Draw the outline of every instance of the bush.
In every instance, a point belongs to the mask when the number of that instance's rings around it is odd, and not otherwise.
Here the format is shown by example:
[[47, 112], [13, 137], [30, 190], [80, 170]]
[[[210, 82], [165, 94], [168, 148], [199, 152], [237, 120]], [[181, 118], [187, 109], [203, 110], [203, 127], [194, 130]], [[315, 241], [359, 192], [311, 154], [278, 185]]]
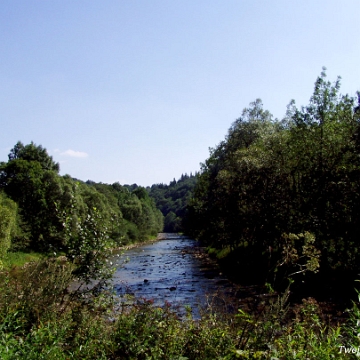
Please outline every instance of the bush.
[[325, 320], [316, 301], [310, 298], [290, 309], [287, 302], [289, 291], [279, 297], [271, 296], [269, 301], [260, 301], [257, 307], [250, 311], [239, 310], [237, 315], [214, 311], [209, 307], [197, 321], [191, 317], [191, 309], [187, 309], [187, 316], [182, 318], [168, 304], [161, 308], [153, 305], [151, 301], [138, 300], [133, 304], [116, 304], [113, 294], [108, 291], [85, 293], [80, 290], [70, 291], [69, 285], [73, 280], [73, 266], [64, 256], [28, 264], [23, 267], [0, 273], [0, 359], [7, 359], [275, 359], [310, 359], [357, 358], [351, 351], [360, 345], [358, 336], [359, 328], [360, 311], [356, 303], [351, 313], [349, 323], [345, 327], [336, 326], [330, 327]]
[[11, 236], [15, 228], [16, 223], [17, 207], [15, 203], [9, 199], [6, 198], [4, 194], [0, 192], [0, 270], [2, 269], [3, 265], [2, 261], [6, 253], [11, 245]]

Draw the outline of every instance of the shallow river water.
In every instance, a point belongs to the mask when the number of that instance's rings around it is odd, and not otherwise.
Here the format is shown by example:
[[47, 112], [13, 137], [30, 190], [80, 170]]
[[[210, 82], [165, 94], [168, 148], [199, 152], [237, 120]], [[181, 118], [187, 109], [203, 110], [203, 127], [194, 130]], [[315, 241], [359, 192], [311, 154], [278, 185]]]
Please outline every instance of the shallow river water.
[[241, 306], [241, 289], [226, 279], [217, 268], [215, 263], [209, 259], [196, 241], [185, 237], [173, 234], [161, 234], [163, 239], [156, 242], [131, 249], [126, 251], [120, 256], [115, 255], [113, 259], [120, 264], [113, 278], [113, 285], [120, 298], [124, 301], [131, 295], [137, 299], [153, 300], [155, 305], [161, 306], [168, 302], [173, 306], [182, 308], [186, 305], [191, 306], [195, 315], [202, 308], [210, 304], [215, 307], [225, 307], [227, 311], [232, 311]]

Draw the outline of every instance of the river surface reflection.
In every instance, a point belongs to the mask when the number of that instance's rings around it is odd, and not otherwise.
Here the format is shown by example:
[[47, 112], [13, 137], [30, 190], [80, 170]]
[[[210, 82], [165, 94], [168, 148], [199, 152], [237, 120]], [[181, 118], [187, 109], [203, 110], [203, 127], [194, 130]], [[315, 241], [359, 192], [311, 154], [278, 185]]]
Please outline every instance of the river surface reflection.
[[174, 306], [180, 306], [189, 305], [197, 314], [199, 307], [206, 307], [210, 302], [214, 306], [226, 306], [228, 311], [237, 307], [239, 300], [239, 288], [226, 279], [217, 268], [215, 263], [209, 260], [197, 241], [177, 235], [164, 234], [165, 239], [128, 250], [118, 257], [113, 257], [119, 259], [118, 263], [125, 263], [118, 268], [113, 277], [114, 289], [123, 301], [129, 297], [125, 295], [133, 295], [136, 299], [143, 298], [154, 301], [155, 305], [162, 306], [167, 302]]

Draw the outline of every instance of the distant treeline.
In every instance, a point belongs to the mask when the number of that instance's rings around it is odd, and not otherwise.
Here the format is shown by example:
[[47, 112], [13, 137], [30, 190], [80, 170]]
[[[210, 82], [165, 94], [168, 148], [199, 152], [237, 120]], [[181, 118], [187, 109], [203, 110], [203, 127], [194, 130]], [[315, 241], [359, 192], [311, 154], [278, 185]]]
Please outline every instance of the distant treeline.
[[190, 200], [197, 180], [197, 172], [194, 176], [191, 172], [190, 175], [184, 174], [176, 181], [175, 179], [167, 185], [165, 184], [155, 184], [148, 188], [149, 194], [155, 201], [157, 208], [160, 209], [165, 218], [164, 219], [164, 232], [182, 232], [184, 229], [184, 219], [186, 214], [188, 201]]
[[73, 242], [81, 239], [85, 242], [91, 237], [112, 246], [118, 246], [135, 241], [141, 241], [154, 236], [163, 229], [163, 217], [161, 213], [156, 207], [145, 188], [136, 186], [133, 190], [116, 183], [109, 185], [90, 181], [86, 183], [72, 178], [68, 175], [59, 176], [59, 164], [54, 162], [52, 158], [42, 146], [31, 143], [27, 145], [18, 142], [10, 152], [8, 162], [0, 163], [0, 250], [3, 254], [8, 249], [14, 250], [29, 249], [44, 252], [62, 252], [69, 254]]
[[209, 158], [203, 163], [194, 194], [189, 205], [186, 231], [221, 253], [245, 272], [248, 277], [258, 277], [264, 281], [320, 271], [317, 276], [323, 274], [332, 286], [330, 274], [338, 274], [343, 282], [347, 279], [346, 275], [357, 276], [360, 268], [360, 100], [340, 93], [340, 78], [334, 83], [328, 82], [324, 70], [316, 81], [314, 91], [307, 106], [298, 108], [293, 100], [288, 106], [285, 118], [281, 120], [274, 119], [270, 112], [263, 109], [263, 103], [258, 99], [243, 111], [241, 117], [232, 124], [224, 141], [211, 150]]

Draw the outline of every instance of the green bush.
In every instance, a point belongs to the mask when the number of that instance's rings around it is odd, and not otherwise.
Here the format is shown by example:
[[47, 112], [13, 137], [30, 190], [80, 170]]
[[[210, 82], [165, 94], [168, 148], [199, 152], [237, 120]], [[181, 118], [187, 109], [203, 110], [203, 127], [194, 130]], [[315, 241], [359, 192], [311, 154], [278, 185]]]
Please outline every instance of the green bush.
[[9, 199], [6, 198], [4, 194], [0, 191], [0, 271], [3, 266], [3, 259], [6, 253], [11, 245], [11, 236], [15, 228], [16, 223], [17, 207], [15, 203]]

